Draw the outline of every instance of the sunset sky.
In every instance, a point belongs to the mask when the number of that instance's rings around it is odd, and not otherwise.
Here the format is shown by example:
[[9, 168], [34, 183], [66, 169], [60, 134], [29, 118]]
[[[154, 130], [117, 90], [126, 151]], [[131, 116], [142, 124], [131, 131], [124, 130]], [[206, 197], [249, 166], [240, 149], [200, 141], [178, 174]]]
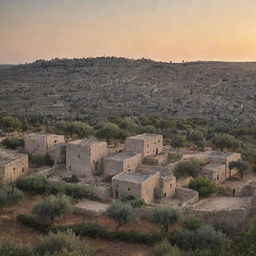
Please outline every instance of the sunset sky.
[[0, 63], [21, 63], [30, 62], [39, 59], [50, 59], [55, 57], [64, 58], [98, 56], [122, 56], [132, 58], [149, 58], [164, 61], [201, 60], [252, 61], [256, 60], [256, 0], [0, 0]]

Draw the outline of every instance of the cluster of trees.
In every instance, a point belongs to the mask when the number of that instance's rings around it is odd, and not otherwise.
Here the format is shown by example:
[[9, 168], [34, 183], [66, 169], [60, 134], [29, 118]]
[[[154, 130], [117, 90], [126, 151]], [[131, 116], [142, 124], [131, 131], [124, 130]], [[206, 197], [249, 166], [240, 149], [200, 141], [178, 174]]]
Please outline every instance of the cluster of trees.
[[2, 207], [15, 204], [22, 200], [24, 196], [23, 192], [14, 186], [4, 185], [6, 186], [1, 187], [0, 190], [0, 207]]
[[42, 238], [39, 243], [33, 246], [25, 246], [27, 247], [21, 245], [15, 241], [9, 238], [0, 241], [0, 255], [3, 256], [89, 256], [93, 255], [93, 251], [90, 247], [87, 242], [83, 241], [71, 231], [66, 232], [50, 233]]

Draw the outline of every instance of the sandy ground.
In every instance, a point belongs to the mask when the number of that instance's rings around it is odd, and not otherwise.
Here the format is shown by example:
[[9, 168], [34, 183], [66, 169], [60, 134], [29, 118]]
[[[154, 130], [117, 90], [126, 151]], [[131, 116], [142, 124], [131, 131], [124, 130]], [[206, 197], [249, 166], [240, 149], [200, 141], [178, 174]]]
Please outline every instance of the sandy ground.
[[75, 206], [80, 208], [83, 209], [94, 212], [101, 213], [105, 212], [109, 206], [108, 204], [103, 203], [86, 199], [83, 199], [80, 201]]
[[249, 199], [246, 197], [224, 197], [226, 196], [221, 197], [217, 197], [213, 196], [214, 197], [208, 198], [207, 204], [200, 206], [196, 209], [210, 211], [214, 210], [229, 209], [236, 209], [241, 208], [241, 206]]

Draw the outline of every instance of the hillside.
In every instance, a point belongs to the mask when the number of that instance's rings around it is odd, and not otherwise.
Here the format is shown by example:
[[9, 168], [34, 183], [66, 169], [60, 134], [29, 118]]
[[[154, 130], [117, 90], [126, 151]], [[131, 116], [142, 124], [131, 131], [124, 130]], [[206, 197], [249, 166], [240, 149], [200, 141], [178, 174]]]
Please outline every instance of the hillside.
[[85, 59], [40, 61], [29, 64], [0, 66], [0, 107], [18, 115], [25, 115], [40, 114], [59, 119], [66, 118], [79, 118], [83, 119], [96, 116], [100, 118], [123, 115], [127, 116], [136, 115], [171, 117], [197, 117], [214, 120], [248, 121], [256, 124], [256, 63], [199, 62], [178, 64], [156, 62], [149, 60], [131, 60], [123, 58], [89, 58]]

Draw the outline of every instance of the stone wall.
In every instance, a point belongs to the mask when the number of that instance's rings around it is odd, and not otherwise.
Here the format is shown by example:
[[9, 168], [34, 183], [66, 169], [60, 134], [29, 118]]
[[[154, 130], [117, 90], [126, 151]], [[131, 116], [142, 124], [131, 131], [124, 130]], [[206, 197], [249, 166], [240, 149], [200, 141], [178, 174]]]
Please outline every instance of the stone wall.
[[199, 195], [197, 191], [186, 188], [184, 188], [176, 186], [175, 192], [175, 196], [179, 201], [180, 199], [181, 207], [184, 207], [188, 205], [192, 205], [198, 202], [199, 200]]
[[175, 177], [171, 178], [173, 177], [161, 177], [161, 178], [160, 182], [161, 180], [162, 193], [162, 197], [165, 198], [170, 198], [174, 196], [175, 195], [176, 185], [176, 179]]
[[50, 157], [54, 162], [54, 164], [59, 164], [66, 163], [66, 143], [60, 143], [53, 145], [48, 151], [48, 153]]

